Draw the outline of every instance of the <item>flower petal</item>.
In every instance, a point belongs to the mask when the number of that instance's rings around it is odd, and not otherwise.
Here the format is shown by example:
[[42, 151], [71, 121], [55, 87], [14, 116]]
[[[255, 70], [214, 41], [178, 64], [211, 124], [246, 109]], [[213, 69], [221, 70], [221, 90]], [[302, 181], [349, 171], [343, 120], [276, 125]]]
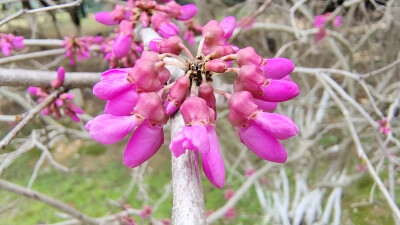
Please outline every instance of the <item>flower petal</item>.
[[109, 114], [103, 114], [96, 117], [88, 122], [85, 127], [89, 132], [91, 137], [96, 140], [103, 144], [112, 144], [117, 142], [121, 140], [135, 128], [141, 121], [134, 116], [116, 116]]
[[211, 183], [218, 188], [223, 188], [225, 181], [225, 171], [223, 159], [220, 150], [217, 135], [215, 131], [215, 126], [208, 126], [207, 129], [210, 146], [209, 153], [201, 154], [202, 160], [203, 170], [206, 176]]
[[284, 147], [277, 139], [272, 136], [267, 132], [250, 120], [248, 126], [243, 128], [239, 128], [239, 135], [242, 142], [252, 151], [262, 159], [274, 162], [280, 163], [284, 163], [287, 159], [287, 155], [286, 151]]
[[264, 70], [264, 75], [266, 78], [275, 79], [281, 79], [286, 76], [290, 74], [295, 68], [295, 67], [294, 63], [290, 60], [286, 58], [269, 58], [271, 59], [267, 59], [267, 61], [266, 65], [262, 66], [263, 72]]
[[257, 105], [260, 108], [258, 109], [262, 109], [265, 112], [272, 112], [277, 108], [278, 104], [277, 102], [271, 102], [263, 101], [258, 99], [254, 99], [254, 101]]
[[118, 24], [118, 21], [116, 21], [113, 19], [113, 15], [109, 12], [99, 12], [95, 14], [95, 19], [96, 21], [105, 25], [114, 25]]
[[181, 13], [177, 18], [177, 19], [182, 21], [190, 19], [194, 17], [197, 13], [197, 6], [194, 4], [186, 4], [188, 5], [183, 5], [181, 9]]
[[252, 118], [255, 123], [274, 137], [281, 140], [284, 140], [296, 135], [298, 133], [298, 129], [294, 122], [288, 117], [280, 114], [274, 113], [269, 113], [259, 112], [256, 117]]
[[298, 96], [300, 92], [299, 88], [295, 82], [284, 80], [277, 80], [271, 79], [269, 84], [267, 85], [262, 85], [261, 88], [263, 91], [263, 95], [261, 96], [254, 96], [254, 97], [264, 101], [276, 102], [280, 102], [287, 101], [294, 98]]
[[133, 168], [138, 166], [149, 159], [156, 153], [163, 143], [164, 139], [163, 128], [159, 126], [153, 126], [146, 120], [137, 128], [129, 141], [124, 153], [123, 162], [126, 166]]
[[127, 74], [128, 73], [123, 70], [115, 69], [114, 70], [110, 70], [103, 73], [101, 77], [99, 82], [94, 85], [93, 90], [93, 94], [97, 96], [99, 98], [105, 100], [109, 100], [111, 99], [122, 92], [134, 86], [133, 84], [127, 81]]
[[225, 33], [224, 37], [227, 39], [229, 39], [232, 35], [234, 31], [236, 23], [236, 21], [234, 17], [232, 16], [227, 16], [229, 17], [225, 17], [220, 23]]
[[171, 141], [170, 146], [169, 146], [171, 150], [175, 157], [178, 157], [184, 153], [186, 149], [199, 152], [204, 154], [208, 152], [210, 148], [208, 137], [207, 129], [202, 125], [196, 125], [192, 126], [187, 126], [183, 127], [183, 130], [178, 133]]
[[121, 93], [108, 101], [105, 107], [104, 112], [106, 114], [111, 114], [117, 116], [128, 116], [133, 114], [130, 114], [134, 111], [134, 107], [136, 106], [139, 96], [137, 92], [135, 87], [130, 88], [132, 89], [125, 90], [127, 91]]

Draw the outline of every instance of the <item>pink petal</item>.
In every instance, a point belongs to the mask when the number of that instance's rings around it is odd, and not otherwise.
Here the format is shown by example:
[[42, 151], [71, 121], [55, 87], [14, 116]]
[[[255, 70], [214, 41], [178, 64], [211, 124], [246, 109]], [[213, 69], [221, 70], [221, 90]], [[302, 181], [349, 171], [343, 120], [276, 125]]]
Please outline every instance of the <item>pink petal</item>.
[[226, 38], [224, 39], [229, 39], [232, 35], [234, 31], [236, 25], [235, 22], [236, 22], [234, 17], [232, 16], [227, 16], [229, 17], [225, 17], [220, 23], [225, 33], [224, 37]]
[[17, 36], [13, 39], [12, 44], [13, 44], [15, 48], [20, 48], [18, 49], [23, 48], [24, 48], [24, 42], [23, 44], [24, 37], [22, 36]]
[[132, 113], [137, 102], [139, 97], [135, 87], [131, 88], [126, 91], [121, 93], [108, 101], [106, 105], [103, 113], [110, 114], [117, 116], [127, 116], [132, 115]]
[[259, 126], [270, 134], [275, 138], [282, 140], [284, 140], [296, 135], [298, 133], [298, 129], [297, 127], [292, 120], [288, 117], [280, 114], [259, 112], [257, 116], [253, 118], [253, 121]]
[[166, 115], [169, 116], [176, 112], [178, 108], [178, 106], [176, 106], [174, 101], [171, 101], [171, 102], [167, 99], [166, 98], [164, 105], [164, 110]]
[[113, 15], [111, 13], [107, 12], [99, 12], [95, 14], [95, 20], [105, 25], [115, 25], [119, 23], [113, 19]]
[[342, 18], [341, 16], [336, 16], [333, 20], [332, 22], [335, 27], [340, 27], [341, 26]]
[[220, 150], [217, 135], [215, 131], [215, 126], [208, 126], [207, 129], [210, 146], [209, 152], [201, 155], [202, 159], [203, 170], [206, 176], [211, 183], [218, 188], [223, 188], [225, 181], [225, 171], [223, 159]]
[[103, 144], [112, 144], [117, 142], [121, 140], [135, 128], [141, 121], [134, 116], [116, 116], [108, 114], [103, 114], [96, 117], [88, 122], [85, 127], [89, 132], [91, 137], [96, 140]]
[[112, 46], [112, 50], [116, 58], [122, 58], [128, 55], [128, 54], [130, 50], [131, 42], [131, 38], [132, 37], [121, 34], [115, 38], [115, 39]]
[[258, 99], [254, 99], [255, 102], [259, 108], [260, 109], [261, 109], [265, 112], [272, 112], [277, 108], [278, 104], [277, 102], [271, 102], [263, 101]]
[[159, 34], [164, 38], [168, 38], [172, 36], [175, 36], [179, 34], [179, 29], [175, 24], [171, 23], [162, 23], [159, 28], [158, 31]]
[[326, 22], [327, 16], [323, 15], [317, 15], [314, 20], [314, 26], [318, 28], [322, 28]]
[[287, 158], [287, 154], [285, 149], [283, 145], [267, 132], [257, 125], [254, 122], [250, 121], [248, 126], [243, 128], [239, 128], [239, 135], [242, 142], [252, 151], [262, 159], [274, 162], [280, 163], [284, 163]]
[[197, 6], [194, 4], [186, 4], [188, 5], [183, 5], [181, 9], [181, 15], [178, 16], [177, 19], [182, 21], [190, 19], [194, 17], [197, 13]]
[[261, 66], [264, 71], [264, 75], [266, 78], [275, 79], [281, 79], [286, 76], [290, 74], [295, 68], [295, 66], [291, 60], [284, 58], [269, 58], [271, 59], [267, 59], [267, 62], [265, 66]]
[[271, 79], [269, 84], [265, 85], [266, 86], [262, 85], [261, 88], [263, 91], [263, 96], [253, 96], [261, 100], [273, 102], [280, 102], [287, 101], [294, 98], [298, 96], [300, 92], [299, 88], [295, 82], [284, 80], [277, 80]]
[[2, 53], [6, 56], [12, 55], [11, 54], [13, 48], [11, 44], [7, 42], [3, 43], [2, 43], [1, 49], [2, 47]]
[[202, 125], [196, 125], [192, 126], [184, 126], [182, 131], [181, 131], [172, 139], [170, 144], [170, 148], [175, 157], [178, 157], [184, 153], [186, 149], [199, 152], [204, 154], [208, 152], [210, 148], [208, 137], [207, 129]]
[[100, 82], [96, 83], [93, 88], [93, 94], [97, 96], [99, 98], [104, 100], [108, 100], [111, 99], [122, 92], [134, 86], [133, 84], [127, 81], [127, 72], [126, 72], [122, 70], [115, 69], [104, 72], [101, 77]]
[[146, 161], [154, 155], [162, 145], [164, 141], [163, 128], [159, 126], [152, 126], [148, 121], [144, 121], [135, 131], [130, 140], [125, 150], [123, 159], [123, 163], [127, 166], [132, 168], [140, 165]]

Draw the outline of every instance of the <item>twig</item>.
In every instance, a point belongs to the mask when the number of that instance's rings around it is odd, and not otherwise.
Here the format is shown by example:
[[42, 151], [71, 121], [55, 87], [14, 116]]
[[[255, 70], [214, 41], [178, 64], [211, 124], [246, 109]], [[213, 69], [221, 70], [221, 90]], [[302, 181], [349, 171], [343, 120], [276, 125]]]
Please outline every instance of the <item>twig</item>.
[[98, 223], [100, 222], [96, 219], [88, 216], [77, 210], [73, 208], [67, 204], [49, 196], [45, 195], [33, 190], [28, 189], [19, 185], [15, 184], [12, 183], [2, 179], [0, 179], [0, 189], [1, 189], [21, 195], [23, 195], [27, 197], [44, 203], [57, 209], [62, 211], [83, 222], [87, 224], [96, 225], [100, 224]]
[[24, 14], [33, 14], [35, 13], [47, 11], [59, 9], [71, 7], [79, 5], [82, 3], [82, 0], [78, 0], [73, 2], [63, 4], [45, 7], [40, 8], [36, 9], [26, 10], [27, 9], [22, 9], [11, 15], [7, 17], [0, 21], [0, 26]]
[[360, 78], [365, 79], [370, 77], [373, 76], [377, 75], [391, 69], [395, 67], [399, 64], [400, 64], [400, 59], [397, 60], [383, 67], [376, 70], [372, 71], [368, 73], [362, 74], [361, 73]]
[[[50, 71], [32, 70], [16, 69], [0, 68], [0, 86], [31, 86], [50, 87], [50, 82], [56, 78], [57, 74], [54, 72]], [[100, 77], [100, 73], [71, 72], [67, 72], [65, 76], [64, 86], [71, 87], [93, 87], [94, 84], [99, 81]]]
[[61, 49], [44, 50], [46, 51], [35, 52], [18, 55], [11, 56], [3, 58], [0, 59], [0, 64], [3, 64], [18, 61], [34, 58], [50, 56], [58, 55], [66, 53], [64, 48], [59, 48]]
[[28, 114], [3, 138], [0, 142], [0, 149], [4, 149], [10, 142], [18, 133], [20, 131], [27, 125], [29, 121], [35, 117], [41, 110], [57, 98], [58, 95], [64, 91], [64, 88], [60, 87], [62, 88], [60, 88], [56, 90], [47, 97], [39, 104], [28, 112]]

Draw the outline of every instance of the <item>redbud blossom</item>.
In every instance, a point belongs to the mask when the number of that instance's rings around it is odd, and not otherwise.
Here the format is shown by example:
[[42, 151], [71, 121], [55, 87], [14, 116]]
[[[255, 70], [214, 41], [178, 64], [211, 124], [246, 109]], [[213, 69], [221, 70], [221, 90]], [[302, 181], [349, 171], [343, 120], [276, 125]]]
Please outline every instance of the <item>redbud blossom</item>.
[[180, 106], [182, 104], [188, 93], [188, 89], [190, 86], [190, 81], [188, 77], [187, 76], [183, 76], [177, 79], [177, 80], [170, 90], [165, 101], [164, 107], [165, 113], [169, 116], [176, 112], [176, 111]]
[[6, 34], [0, 33], [0, 47], [2, 51], [3, 55], [7, 56], [11, 55], [12, 50], [15, 48], [20, 49], [24, 48], [24, 42], [23, 44], [24, 37], [20, 36], [15, 36], [12, 34]]

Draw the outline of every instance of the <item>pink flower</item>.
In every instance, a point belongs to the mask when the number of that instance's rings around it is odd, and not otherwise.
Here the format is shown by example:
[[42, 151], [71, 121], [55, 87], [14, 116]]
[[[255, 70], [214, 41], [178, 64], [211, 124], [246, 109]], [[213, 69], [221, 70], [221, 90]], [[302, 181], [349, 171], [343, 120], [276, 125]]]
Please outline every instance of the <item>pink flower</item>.
[[182, 21], [191, 19], [192, 18], [197, 14], [197, 6], [194, 4], [186, 4], [188, 5], [183, 5], [181, 9], [180, 15], [176, 17], [178, 20], [182, 20]]
[[225, 200], [229, 200], [234, 194], [235, 193], [233, 189], [229, 188], [225, 191], [225, 196], [224, 194]]
[[[51, 103], [42, 110], [41, 113], [43, 115], [50, 115], [54, 113], [56, 118], [61, 118], [61, 114], [60, 110], [62, 109], [65, 115], [68, 115], [73, 121], [77, 122], [81, 121], [77, 114], [83, 114], [83, 110], [72, 102], [73, 95], [69, 93], [62, 93]], [[45, 99], [50, 93], [50, 91], [43, 88], [37, 87], [28, 87], [28, 91], [30, 94], [38, 97], [37, 102], [39, 103]], [[65, 70], [63, 67], [59, 67], [57, 73], [57, 78], [50, 83], [52, 88], [56, 88], [61, 87], [63, 83], [65, 78]]]
[[57, 78], [55, 80], [51, 81], [51, 85], [53, 88], [57, 88], [61, 86], [62, 86], [63, 83], [65, 78], [65, 69], [63, 67], [59, 67], [57, 71]]
[[262, 112], [258, 110], [258, 106], [254, 102], [253, 98], [249, 92], [242, 91], [234, 94], [230, 97], [229, 102], [230, 113], [229, 113], [228, 118], [232, 125], [237, 128], [241, 141], [252, 151], [261, 158], [270, 161], [281, 163], [285, 162], [287, 157], [286, 151], [282, 144], [276, 139], [284, 140], [297, 134], [298, 130], [297, 126], [287, 117], [279, 114]]
[[24, 37], [20, 36], [15, 36], [12, 34], [6, 34], [0, 33], [0, 47], [2, 51], [3, 55], [7, 56], [11, 55], [12, 50], [15, 48], [20, 49], [24, 48], [24, 42], [23, 44]]
[[63, 46], [66, 50], [65, 54], [66, 58], [69, 58], [70, 62], [71, 65], [75, 65], [76, 61], [77, 58], [79, 60], [77, 61], [81, 61], [85, 58], [90, 58], [90, 46], [92, 43], [93, 38], [91, 37], [84, 37], [76, 38], [73, 34], [72, 36], [66, 37], [64, 39]]
[[104, 144], [112, 144], [121, 140], [130, 133], [137, 127], [126, 147], [123, 161], [126, 166], [131, 167], [136, 167], [146, 161], [158, 151], [164, 141], [163, 130], [162, 126], [165, 124], [166, 120], [162, 105], [162, 101], [160, 97], [153, 92], [140, 94], [138, 101], [131, 116], [117, 116], [110, 114], [103, 114], [88, 122], [85, 127], [89, 132], [92, 138]]
[[177, 79], [177, 80], [170, 90], [165, 101], [164, 107], [165, 113], [169, 116], [176, 112], [179, 107], [180, 107], [187, 95], [187, 91], [190, 86], [190, 80], [187, 76], [183, 76]]
[[227, 16], [229, 17], [225, 17], [220, 23], [224, 31], [224, 35], [225, 39], [229, 39], [232, 35], [234, 31], [236, 21], [234, 17], [232, 16]]
[[260, 100], [271, 102], [280, 102], [289, 100], [296, 97], [300, 92], [297, 84], [291, 81], [283, 80], [267, 79], [264, 75], [264, 71], [259, 68], [261, 67], [254, 65], [245, 65], [240, 68], [236, 81], [235, 79], [234, 88], [235, 92], [242, 91], [247, 91], [252, 93], [254, 97]]
[[379, 126], [380, 124], [379, 132], [383, 134], [388, 135], [388, 133], [389, 133], [391, 129], [390, 128], [390, 121], [385, 118], [381, 120], [378, 120]]
[[[316, 36], [317, 42], [318, 42], [323, 39], [326, 35], [327, 33], [325, 28], [327, 20], [331, 15], [331, 13], [326, 13], [322, 15], [317, 15], [314, 20], [314, 25], [317, 29], [318, 27], [318, 33], [317, 31]], [[342, 18], [341, 16], [335, 16], [332, 21], [332, 25], [336, 27], [340, 27]]]
[[180, 108], [180, 110], [185, 121], [188, 126], [184, 126], [183, 130], [178, 133], [171, 141], [170, 148], [176, 158], [185, 153], [186, 149], [198, 152], [200, 153], [202, 158], [203, 170], [206, 176], [215, 187], [222, 188], [225, 181], [225, 170], [222, 157], [220, 152], [219, 145], [213, 122], [214, 113], [212, 109], [208, 107], [206, 101], [198, 97], [192, 96], [185, 101]]
[[194, 45], [195, 32], [196, 33], [201, 33], [202, 31], [202, 27], [194, 22], [193, 20], [186, 20], [188, 21], [184, 21], [184, 23], [186, 27], [186, 29], [183, 36], [184, 39], [187, 40], [190, 45]]
[[245, 172], [245, 176], [248, 177], [249, 177], [255, 173], [257, 171], [253, 168], [248, 168], [250, 169], [246, 169]]
[[141, 212], [140, 215], [142, 218], [147, 218], [152, 212], [152, 206], [144, 206], [144, 207]]
[[232, 219], [236, 217], [237, 216], [236, 211], [234, 208], [229, 208], [224, 215], [225, 218], [228, 219]]

